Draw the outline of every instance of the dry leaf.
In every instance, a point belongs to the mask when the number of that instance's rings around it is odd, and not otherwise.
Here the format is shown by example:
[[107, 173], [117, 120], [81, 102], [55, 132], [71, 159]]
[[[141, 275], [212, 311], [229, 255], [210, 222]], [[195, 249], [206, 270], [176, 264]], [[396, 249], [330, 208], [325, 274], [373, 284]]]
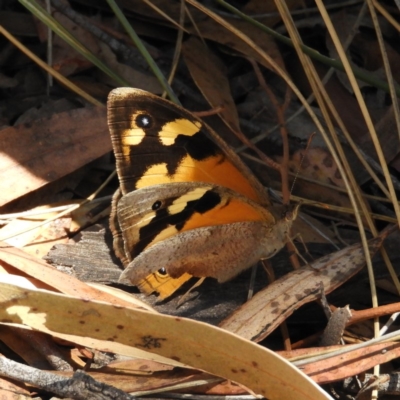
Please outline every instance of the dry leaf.
[[[265, 289], [257, 293], [253, 298], [238, 309], [221, 323], [219, 326], [250, 340], [260, 341], [266, 337], [301, 305], [319, 298], [322, 290], [328, 294], [362, 269], [365, 264], [365, 256], [361, 244], [356, 244], [321, 258], [310, 265], [301, 268], [286, 275], [274, 282]], [[369, 247], [371, 255], [378, 251], [387, 233], [379, 236], [369, 241]]]
[[0, 398], [3, 400], [21, 400], [25, 399], [30, 400], [32, 399], [30, 392], [26, 389], [20, 386], [16, 383], [8, 380], [4, 378], [0, 377]]
[[[78, 52], [59, 36], [55, 34], [52, 41], [52, 52], [53, 68], [55, 69], [65, 76], [68, 76], [78, 72], [86, 70], [93, 67], [93, 64], [83, 55]], [[86, 29], [80, 26], [62, 13], [52, 8], [51, 13], [53, 18], [68, 32], [84, 47], [92, 54], [97, 55], [99, 51], [99, 42], [97, 38]], [[36, 19], [35, 20], [39, 39], [43, 42], [47, 42], [48, 36], [48, 27], [43, 23]], [[47, 9], [46, 2], [42, 0], [38, 0], [38, 2], [43, 8]]]
[[[270, 64], [246, 43], [233, 33], [220, 25], [216, 22], [210, 19], [208, 19], [198, 23], [198, 28], [203, 38], [211, 40], [224, 45], [244, 55], [244, 56], [253, 58], [258, 62], [266, 67], [271, 69]], [[245, 21], [239, 20], [230, 20], [231, 25], [240, 31], [252, 40], [282, 68], [285, 69], [284, 63], [278, 47], [271, 36]], [[191, 30], [191, 33], [196, 34], [196, 30]]]
[[[17, 274], [30, 277], [31, 282], [36, 284], [28, 287], [35, 287], [47, 289], [54, 289], [62, 293], [67, 294], [81, 298], [108, 302], [117, 305], [129, 307], [140, 307], [155, 312], [150, 306], [131, 296], [127, 293], [123, 296], [116, 297], [80, 281], [74, 277], [59, 271], [42, 260], [28, 254], [21, 250], [14, 248], [3, 243], [0, 243], [0, 264], [9, 274], [13, 274], [18, 278]], [[4, 278], [0, 273], [0, 278], [4, 283]]]
[[50, 118], [36, 121], [32, 124], [6, 128], [0, 131], [0, 140], [2, 144], [0, 154], [0, 181], [5, 189], [0, 192], [0, 206], [43, 186], [74, 171], [111, 150], [111, 142], [106, 121], [106, 108], [82, 108], [57, 114]]
[[[25, 247], [25, 251], [30, 254], [35, 255], [40, 258], [45, 256], [55, 244], [65, 243], [69, 240], [67, 233], [70, 232], [71, 222], [71, 218], [67, 217], [59, 218], [44, 225], [40, 226], [43, 221], [56, 215], [55, 213], [42, 214], [38, 215], [33, 215], [25, 218], [15, 219], [0, 229], [0, 239], [13, 246], [20, 248]], [[43, 209], [41, 206], [39, 209]]]
[[[128, 65], [118, 62], [116, 55], [111, 50], [109, 46], [103, 43], [100, 43], [100, 51], [101, 49], [100, 57], [112, 70], [126, 81], [133, 87], [143, 89], [155, 94], [162, 94], [162, 89], [160, 83], [154, 75], [146, 74], [135, 69]], [[102, 82], [109, 84], [111, 87], [115, 86], [115, 81], [106, 74], [102, 74]]]
[[207, 324], [186, 319], [158, 314], [142, 310], [126, 308], [99, 302], [83, 300], [42, 290], [30, 290], [6, 284], [0, 284], [0, 322], [21, 324], [57, 337], [60, 332], [64, 336], [73, 335], [87, 338], [89, 332], [92, 339], [109, 341], [110, 349], [118, 343], [177, 361], [228, 379], [233, 380], [270, 399], [304, 399], [313, 400], [330, 398], [325, 392], [289, 363], [271, 351], [235, 335]]
[[183, 55], [187, 66], [193, 79], [205, 98], [213, 108], [221, 107], [223, 108], [219, 115], [229, 128], [235, 131], [240, 131], [239, 119], [235, 104], [231, 95], [229, 82], [220, 59], [208, 49], [205, 44], [195, 37], [191, 37], [189, 40], [185, 41], [182, 47]]
[[[346, 353], [330, 357], [320, 361], [316, 361], [308, 364], [303, 364], [301, 367], [302, 371], [312, 378], [315, 381], [320, 384], [325, 384], [341, 380], [367, 371], [376, 365], [386, 363], [400, 356], [400, 343], [386, 342], [388, 343], [381, 343], [350, 351]], [[319, 348], [315, 349], [302, 349], [301, 351], [285, 352], [279, 352], [283, 357], [292, 358], [304, 353], [308, 356], [312, 356], [314, 350], [319, 353], [326, 348]], [[337, 346], [337, 349], [341, 349], [346, 348], [343, 346]]]
[[48, 361], [44, 359], [42, 354], [37, 351], [35, 342], [30, 342], [16, 334], [16, 328], [8, 326], [2, 326], [0, 330], [0, 340], [13, 351], [17, 354], [29, 365], [42, 369], [51, 369], [51, 366]]
[[[21, 250], [14, 248], [3, 243], [0, 249], [0, 281], [27, 288], [52, 288], [64, 293], [75, 296], [86, 301], [94, 299], [113, 304], [115, 306], [140, 307], [151, 312], [155, 312], [151, 307], [127, 293], [116, 295], [117, 290], [109, 290], [108, 293], [103, 290], [99, 290], [100, 286], [90, 286], [69, 275], [64, 274], [53, 267]], [[159, 362], [166, 362], [165, 358], [155, 355], [150, 355], [145, 351], [116, 343], [111, 346], [108, 341], [97, 340], [89, 337], [74, 337], [70, 335], [63, 335], [59, 334], [57, 337], [80, 345], [84, 347], [93, 348], [103, 351], [112, 351], [118, 354], [139, 358], [149, 358]], [[18, 273], [22, 275], [28, 275], [29, 279], [14, 275], [10, 273]], [[179, 362], [174, 364], [181, 365]]]

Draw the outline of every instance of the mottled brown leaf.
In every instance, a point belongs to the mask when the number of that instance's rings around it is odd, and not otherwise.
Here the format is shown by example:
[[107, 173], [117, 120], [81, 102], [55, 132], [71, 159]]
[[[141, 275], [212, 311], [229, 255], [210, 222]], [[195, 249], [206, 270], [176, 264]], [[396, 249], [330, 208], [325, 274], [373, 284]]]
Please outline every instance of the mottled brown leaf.
[[106, 108], [83, 108], [57, 114], [49, 118], [38, 120], [30, 124], [23, 124], [13, 127], [9, 127], [0, 131], [0, 180], [3, 188], [8, 188], [0, 192], [0, 206], [23, 195], [41, 187], [74, 171], [111, 150], [111, 142], [106, 122]]
[[[321, 258], [309, 266], [303, 267], [286, 275], [274, 282], [265, 289], [257, 293], [253, 298], [238, 309], [221, 323], [220, 327], [253, 341], [260, 341], [266, 337], [296, 309], [304, 304], [319, 298], [322, 290], [326, 293], [331, 292], [363, 268], [365, 264], [365, 256], [361, 244], [356, 244]], [[369, 241], [370, 254], [374, 254], [379, 248], [386, 235], [382, 235]]]
[[[0, 283], [0, 322], [23, 324], [37, 330], [56, 336], [60, 334], [95, 339], [109, 342], [111, 352], [114, 345], [120, 344], [171, 359], [171, 362], [179, 362], [237, 382], [270, 399], [319, 400], [331, 398], [297, 369], [271, 351], [238, 336], [207, 324], [187, 319], [164, 315], [137, 309], [121, 307], [101, 302], [84, 300], [46, 291], [31, 290], [6, 284]], [[97, 348], [94, 341], [92, 348]]]
[[222, 111], [219, 114], [225, 123], [233, 130], [240, 132], [239, 119], [234, 101], [231, 95], [229, 83], [224, 66], [219, 58], [210, 51], [201, 40], [193, 37], [183, 44], [182, 48], [183, 56], [194, 81], [204, 96], [212, 107], [222, 107]]

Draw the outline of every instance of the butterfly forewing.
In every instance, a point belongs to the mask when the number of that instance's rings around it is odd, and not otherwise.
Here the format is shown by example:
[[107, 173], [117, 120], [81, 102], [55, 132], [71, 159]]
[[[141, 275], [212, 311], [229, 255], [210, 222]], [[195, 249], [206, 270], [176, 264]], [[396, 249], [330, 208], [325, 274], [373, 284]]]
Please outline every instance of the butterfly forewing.
[[208, 182], [227, 187], [253, 200], [265, 205], [269, 203], [265, 190], [262, 186], [241, 161], [212, 130], [186, 110], [158, 97], [137, 89], [121, 88], [111, 92], [108, 102], [108, 118], [122, 194], [124, 194], [137, 189], [162, 183], [179, 182]]

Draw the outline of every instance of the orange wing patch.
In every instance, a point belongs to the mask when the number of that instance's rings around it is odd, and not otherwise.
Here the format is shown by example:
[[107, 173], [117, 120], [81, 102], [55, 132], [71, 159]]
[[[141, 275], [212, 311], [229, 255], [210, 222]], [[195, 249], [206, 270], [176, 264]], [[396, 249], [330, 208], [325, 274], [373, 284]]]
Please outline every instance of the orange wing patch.
[[198, 161], [188, 156], [183, 158], [173, 174], [169, 174], [168, 168], [166, 163], [155, 164], [149, 167], [146, 171], [144, 176], [138, 180], [136, 184], [137, 188], [141, 188], [161, 183], [182, 182], [204, 182], [218, 184], [233, 190], [255, 201], [259, 200], [257, 194], [252, 186], [236, 168], [228, 161], [221, 156], [211, 157], [207, 159]]

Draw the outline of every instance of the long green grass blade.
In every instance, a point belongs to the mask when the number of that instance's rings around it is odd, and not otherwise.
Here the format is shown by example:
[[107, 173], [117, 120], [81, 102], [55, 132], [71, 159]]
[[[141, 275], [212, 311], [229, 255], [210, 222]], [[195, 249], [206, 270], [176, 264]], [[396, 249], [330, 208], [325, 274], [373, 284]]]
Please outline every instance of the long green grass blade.
[[116, 74], [94, 55], [73, 36], [49, 14], [46, 10], [33, 0], [19, 0], [20, 3], [54, 32], [78, 52], [109, 76], [120, 86], [131, 86], [128, 82]]
[[181, 104], [169, 84], [167, 80], [157, 65], [144, 45], [119, 7], [114, 0], [107, 0], [109, 5], [124, 28], [130, 37], [137, 47], [140, 52], [146, 60], [149, 66], [160, 83], [161, 85], [167, 93], [170, 99], [177, 104]]

